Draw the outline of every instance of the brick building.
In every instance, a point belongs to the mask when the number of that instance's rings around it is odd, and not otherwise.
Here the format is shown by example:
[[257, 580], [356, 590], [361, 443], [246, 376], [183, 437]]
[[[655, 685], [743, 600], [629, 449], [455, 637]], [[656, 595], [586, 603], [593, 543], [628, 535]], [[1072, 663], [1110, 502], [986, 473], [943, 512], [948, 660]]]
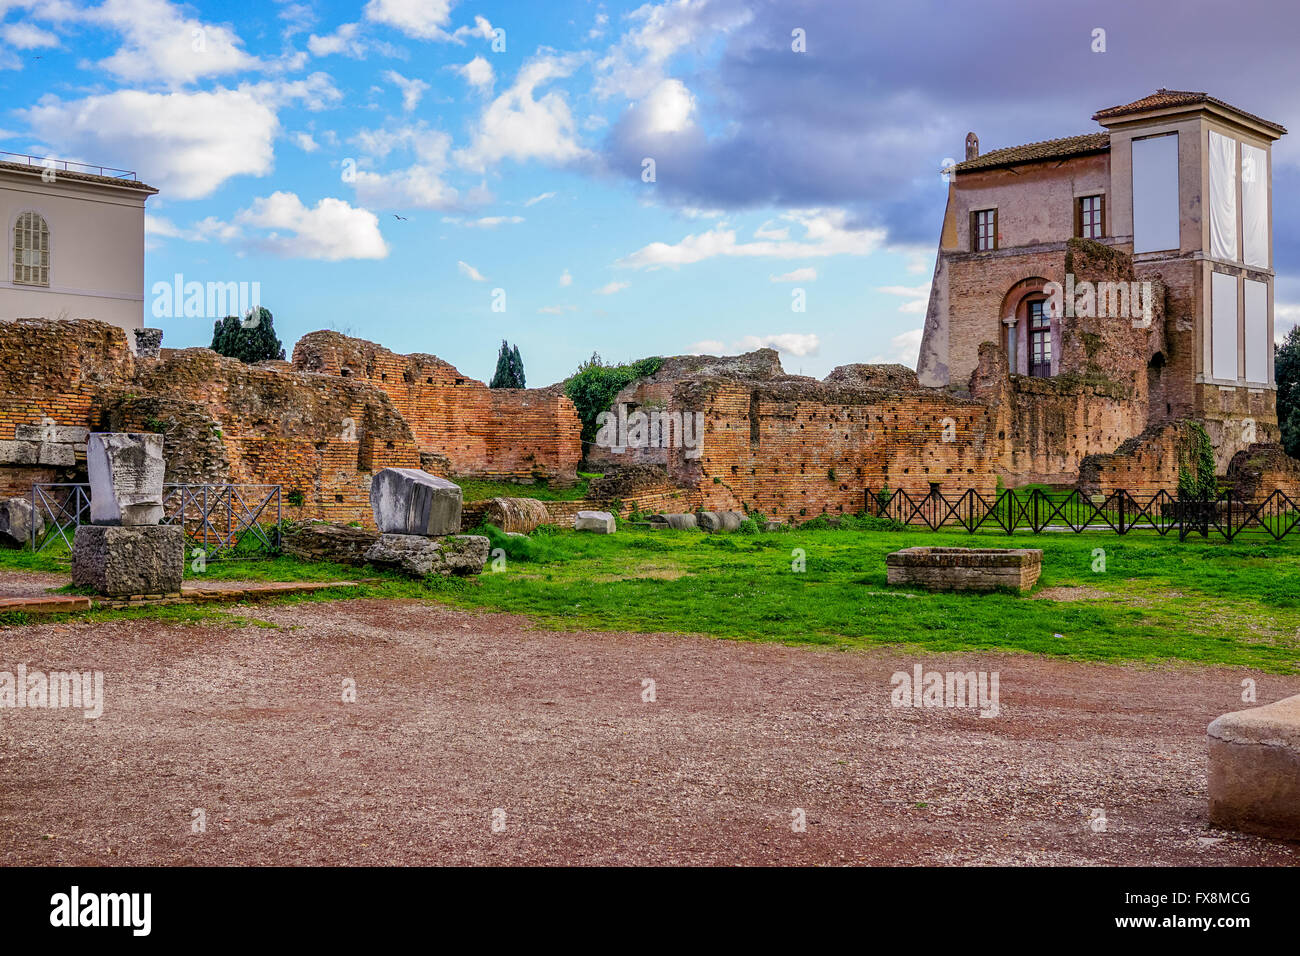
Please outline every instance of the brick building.
[[[1092, 117], [1105, 131], [980, 153], [974, 133], [967, 137], [966, 159], [953, 167], [918, 367], [921, 384], [964, 392], [980, 362], [980, 345], [991, 341], [1001, 349], [1014, 384], [1029, 377], [1050, 381], [1076, 372], [1066, 347], [1071, 328], [1092, 321], [1100, 335], [1121, 334], [1121, 322], [1097, 323], [1092, 320], [1126, 316], [1076, 314], [1069, 291], [1087, 291], [1069, 267], [1069, 239], [1088, 239], [1131, 259], [1132, 279], [1164, 285], [1164, 322], [1150, 322], [1129, 345], [1139, 349], [1114, 368], [1123, 378], [1141, 362], [1146, 380], [1133, 398], [1144, 413], [1105, 425], [1126, 440], [1159, 423], [1190, 418], [1205, 423], [1221, 473], [1236, 452], [1277, 437], [1273, 371], [1272, 144], [1286, 129], [1204, 93], [1162, 90], [1134, 102], [1101, 110]], [[1098, 294], [1096, 311], [1120, 304]], [[1053, 301], [1051, 282], [1066, 292]], [[1129, 302], [1129, 318], [1143, 319]]]

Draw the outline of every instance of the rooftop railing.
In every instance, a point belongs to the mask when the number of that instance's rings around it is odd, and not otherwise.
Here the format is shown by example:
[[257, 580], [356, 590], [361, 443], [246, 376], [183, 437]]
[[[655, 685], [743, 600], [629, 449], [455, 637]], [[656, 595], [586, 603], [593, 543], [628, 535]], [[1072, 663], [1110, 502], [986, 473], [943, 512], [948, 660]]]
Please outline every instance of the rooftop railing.
[[60, 169], [67, 172], [76, 172], [97, 175], [104, 177], [137, 181], [137, 172], [110, 167], [98, 166], [66, 160], [58, 160], [47, 157], [40, 157], [0, 150], [0, 162], [6, 162], [33, 166], [39, 168]]

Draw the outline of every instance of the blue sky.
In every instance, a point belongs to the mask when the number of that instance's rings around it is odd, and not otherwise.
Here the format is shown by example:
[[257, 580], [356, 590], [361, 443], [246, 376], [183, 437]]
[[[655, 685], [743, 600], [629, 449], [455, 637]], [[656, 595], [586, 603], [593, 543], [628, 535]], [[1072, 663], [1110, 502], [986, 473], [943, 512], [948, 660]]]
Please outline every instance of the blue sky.
[[[306, 331], [332, 327], [403, 351], [433, 352], [476, 378], [489, 378], [502, 337], [520, 345], [531, 386], [550, 384], [597, 350], [606, 359], [778, 346], [786, 370], [821, 376], [840, 363], [914, 360], [947, 188], [938, 171], [974, 128], [985, 149], [1094, 130], [1091, 113], [1163, 88], [1202, 90], [1295, 129], [1297, 13], [1279, 3], [1184, 1], [1173, 19], [1166, 4], [1098, 1], [1082, 9], [1025, 0], [880, 4], [851, 0], [671, 0], [661, 3], [399, 0], [171, 3], [166, 0], [0, 0], [0, 80], [11, 108], [0, 116], [0, 149], [128, 168], [162, 191], [148, 205], [146, 313], [156, 281], [257, 282], [287, 348]], [[1300, 230], [1288, 215], [1300, 187], [1300, 152], [1286, 136], [1274, 151], [1279, 330], [1300, 319]], [[210, 318], [152, 318], [171, 347], [209, 344]], [[1106, 29], [1107, 51], [1093, 52], [1094, 29]], [[655, 159], [654, 182], [645, 181], [644, 159]]]

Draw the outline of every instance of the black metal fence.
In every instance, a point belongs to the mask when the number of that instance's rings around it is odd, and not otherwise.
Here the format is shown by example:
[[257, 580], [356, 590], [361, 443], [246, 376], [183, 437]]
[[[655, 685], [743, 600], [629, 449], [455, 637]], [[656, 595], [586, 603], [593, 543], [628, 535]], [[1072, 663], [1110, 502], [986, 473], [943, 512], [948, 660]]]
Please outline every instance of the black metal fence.
[[[230, 557], [238, 553], [241, 544], [258, 545], [267, 551], [279, 550], [282, 519], [281, 486], [252, 484], [166, 484], [163, 491], [163, 524], [183, 524], [190, 548], [201, 548], [207, 557], [223, 556]], [[33, 521], [31, 548], [37, 553], [57, 539], [71, 549], [77, 526], [90, 522], [90, 485], [82, 483], [41, 483], [32, 485], [31, 506], [44, 520], [44, 533], [38, 536], [37, 523]]]
[[1107, 495], [1087, 495], [1078, 491], [1051, 493], [1036, 489], [1025, 491], [1006, 490], [989, 496], [970, 488], [955, 498], [934, 490], [922, 496], [884, 489], [865, 492], [865, 509], [868, 514], [935, 530], [945, 527], [1007, 534], [1057, 532], [1113, 532], [1121, 535], [1136, 531], [1152, 531], [1160, 535], [1176, 534], [1180, 541], [1192, 534], [1208, 537], [1213, 532], [1231, 541], [1245, 532], [1280, 540], [1300, 528], [1300, 502], [1278, 489], [1263, 498], [1248, 500], [1226, 492], [1214, 498], [1186, 499], [1164, 490], [1149, 494], [1134, 494], [1120, 489]]

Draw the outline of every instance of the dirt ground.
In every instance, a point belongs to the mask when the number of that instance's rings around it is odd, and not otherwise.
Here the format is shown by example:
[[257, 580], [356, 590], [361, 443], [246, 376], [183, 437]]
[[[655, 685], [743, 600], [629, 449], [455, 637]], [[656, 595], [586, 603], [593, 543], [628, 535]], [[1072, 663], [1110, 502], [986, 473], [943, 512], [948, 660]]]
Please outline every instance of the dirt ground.
[[[0, 669], [105, 671], [105, 710], [97, 721], [68, 710], [0, 709], [0, 864], [991, 864], [1296, 865], [1300, 847], [1207, 828], [1205, 727], [1217, 714], [1241, 708], [1242, 677], [1256, 678], [1260, 704], [1300, 692], [1300, 679], [1204, 668], [1095, 666], [1016, 655], [923, 655], [907, 649], [840, 652], [672, 635], [548, 631], [512, 615], [463, 612], [420, 602], [357, 601], [245, 607], [241, 613], [276, 627], [179, 626], [144, 620], [0, 628]], [[893, 707], [890, 677], [918, 663], [928, 670], [998, 671], [1001, 713], [986, 720], [970, 709]], [[356, 681], [356, 702], [343, 702], [344, 681]], [[642, 700], [645, 679], [654, 680], [655, 701]]]

